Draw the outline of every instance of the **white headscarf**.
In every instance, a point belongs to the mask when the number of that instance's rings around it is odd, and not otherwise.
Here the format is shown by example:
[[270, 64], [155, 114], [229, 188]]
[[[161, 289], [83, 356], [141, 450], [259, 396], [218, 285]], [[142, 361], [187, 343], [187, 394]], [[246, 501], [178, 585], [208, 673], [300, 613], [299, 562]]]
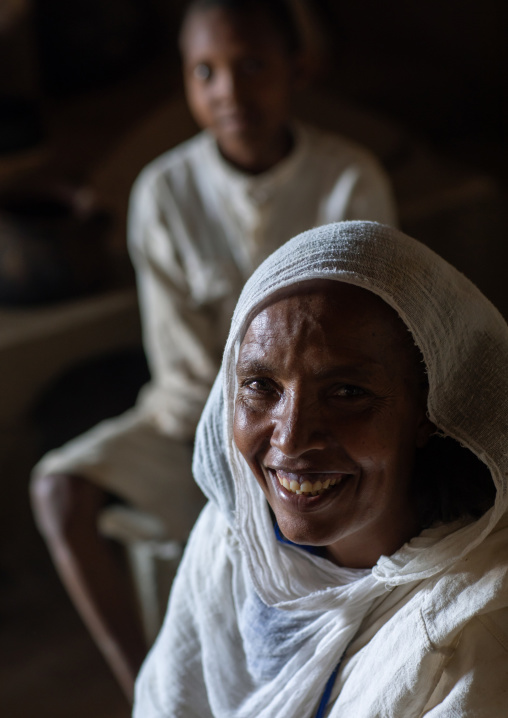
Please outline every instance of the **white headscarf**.
[[[195, 478], [211, 502], [194, 531], [171, 602], [166, 634], [174, 630], [173, 645], [184, 645], [173, 622], [184, 621], [194, 670], [193, 690], [185, 683], [185, 651], [171, 658], [166, 651], [165, 680], [175, 681], [173, 693], [166, 691], [167, 711], [152, 715], [213, 716], [224, 718], [310, 718], [315, 710], [325, 684], [376, 599], [395, 586], [425, 579], [447, 569], [484, 540], [506, 510], [508, 465], [506, 439], [508, 432], [508, 328], [498, 312], [470, 281], [426, 247], [394, 229], [371, 222], [345, 222], [322, 227], [299, 235], [270, 256], [247, 282], [235, 311], [221, 369], [198, 428], [194, 467]], [[429, 383], [428, 413], [431, 420], [444, 434], [455, 438], [488, 465], [497, 491], [495, 505], [477, 521], [426, 530], [391, 557], [382, 557], [372, 571], [341, 568], [323, 558], [277, 541], [265, 497], [234, 443], [232, 434], [236, 380], [235, 368], [241, 340], [254, 313], [271, 294], [298, 282], [320, 278], [355, 284], [378, 295], [397, 312], [411, 332], [425, 359]]]

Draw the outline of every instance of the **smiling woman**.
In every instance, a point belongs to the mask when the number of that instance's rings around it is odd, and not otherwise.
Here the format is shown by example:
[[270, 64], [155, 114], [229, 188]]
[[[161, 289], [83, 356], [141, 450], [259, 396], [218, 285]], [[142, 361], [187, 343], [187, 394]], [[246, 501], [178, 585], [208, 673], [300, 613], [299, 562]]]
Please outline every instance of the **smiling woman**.
[[241, 344], [237, 368], [238, 389], [234, 425], [234, 440], [263, 490], [284, 535], [295, 543], [326, 547], [323, 554], [339, 565], [357, 568], [371, 568], [381, 555], [390, 555], [420, 530], [412, 481], [415, 450], [425, 445], [434, 427], [426, 416], [426, 385], [422, 386], [420, 366], [416, 363], [414, 347], [407, 342], [408, 332], [394, 311], [374, 294], [354, 286], [325, 280], [318, 283], [302, 283], [296, 293], [270, 304], [253, 319]]
[[235, 313], [221, 371], [198, 428], [194, 476], [210, 500], [194, 530], [171, 596], [166, 624], [139, 677], [134, 715], [144, 718], [169, 716], [291, 718], [358, 716], [362, 718], [470, 715], [481, 718], [505, 713], [508, 663], [508, 548], [506, 435], [508, 431], [508, 328], [498, 313], [470, 282], [431, 251], [396, 230], [372, 222], [345, 222], [316, 229], [295, 238], [267, 259], [246, 284]]

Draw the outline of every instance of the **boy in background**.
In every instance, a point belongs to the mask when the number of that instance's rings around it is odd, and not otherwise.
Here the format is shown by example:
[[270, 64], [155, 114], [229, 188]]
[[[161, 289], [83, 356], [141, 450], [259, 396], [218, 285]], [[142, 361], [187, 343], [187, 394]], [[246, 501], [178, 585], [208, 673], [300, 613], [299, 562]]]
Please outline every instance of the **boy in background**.
[[187, 8], [180, 35], [185, 87], [190, 110], [203, 132], [155, 160], [143, 170], [132, 191], [129, 214], [129, 246], [137, 277], [145, 346], [152, 379], [142, 391], [134, 408], [117, 419], [105, 422], [46, 457], [35, 467], [32, 488], [34, 513], [65, 586], [129, 698], [146, 650], [132, 583], [118, 546], [101, 536], [97, 529], [98, 515], [113, 496], [162, 519], [171, 537], [185, 541], [201, 503], [191, 475], [192, 442], [197, 422], [217, 372], [234, 307], [245, 280], [267, 255], [300, 231], [338, 220], [367, 219], [394, 224], [394, 210], [388, 181], [371, 154], [346, 140], [299, 124], [291, 117], [291, 100], [301, 75], [299, 37], [284, 0], [194, 0]]

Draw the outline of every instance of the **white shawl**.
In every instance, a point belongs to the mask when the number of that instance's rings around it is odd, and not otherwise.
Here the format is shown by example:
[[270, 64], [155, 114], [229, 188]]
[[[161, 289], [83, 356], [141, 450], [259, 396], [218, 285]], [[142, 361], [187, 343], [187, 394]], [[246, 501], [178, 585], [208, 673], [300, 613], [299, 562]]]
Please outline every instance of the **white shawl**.
[[[412, 584], [445, 572], [485, 540], [506, 510], [508, 465], [506, 438], [508, 427], [508, 329], [502, 317], [471, 282], [426, 247], [394, 229], [371, 222], [345, 222], [322, 227], [297, 236], [268, 258], [246, 284], [233, 318], [221, 372], [213, 388], [198, 429], [194, 468], [196, 480], [210, 500], [195, 528], [173, 590], [165, 625], [138, 682], [135, 716], [142, 718], [206, 717], [227, 718], [310, 718], [315, 712], [327, 680], [376, 601], [396, 586]], [[390, 557], [382, 557], [372, 571], [343, 569], [320, 557], [277, 541], [264, 495], [231, 439], [236, 383], [235, 368], [239, 345], [254, 312], [271, 294], [294, 283], [321, 277], [357, 285], [377, 294], [396, 310], [409, 329], [424, 356], [429, 378], [428, 416], [443, 433], [456, 439], [488, 465], [497, 490], [496, 504], [479, 521], [427, 530]]]

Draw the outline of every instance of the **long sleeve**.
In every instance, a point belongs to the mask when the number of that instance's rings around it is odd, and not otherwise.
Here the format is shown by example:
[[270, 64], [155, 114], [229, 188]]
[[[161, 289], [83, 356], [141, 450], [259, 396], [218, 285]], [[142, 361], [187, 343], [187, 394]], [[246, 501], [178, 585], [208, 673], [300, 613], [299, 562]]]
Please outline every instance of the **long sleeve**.
[[375, 221], [397, 227], [397, 212], [390, 182], [385, 172], [375, 158], [361, 149], [354, 146], [354, 154], [350, 146], [346, 146], [343, 153], [348, 159], [347, 165], [337, 178], [331, 191], [323, 196], [320, 219], [323, 224], [336, 221], [353, 220], [359, 219]]
[[192, 439], [198, 420], [219, 366], [222, 346], [220, 321], [215, 303], [201, 300], [194, 295], [188, 280], [188, 270], [172, 234], [172, 229], [167, 219], [169, 215], [173, 224], [182, 219], [183, 209], [168, 201], [170, 190], [166, 185], [166, 206], [162, 209], [160, 193], [146, 183], [139, 182], [132, 192], [129, 236], [130, 250], [136, 273], [145, 347], [153, 379], [143, 392], [141, 402], [164, 432], [177, 439]]
[[429, 718], [451, 718], [469, 716], [476, 718], [489, 718], [508, 714], [508, 636], [506, 632], [506, 611], [501, 611], [474, 618], [464, 627], [455, 651], [445, 666], [440, 680], [423, 714]]

